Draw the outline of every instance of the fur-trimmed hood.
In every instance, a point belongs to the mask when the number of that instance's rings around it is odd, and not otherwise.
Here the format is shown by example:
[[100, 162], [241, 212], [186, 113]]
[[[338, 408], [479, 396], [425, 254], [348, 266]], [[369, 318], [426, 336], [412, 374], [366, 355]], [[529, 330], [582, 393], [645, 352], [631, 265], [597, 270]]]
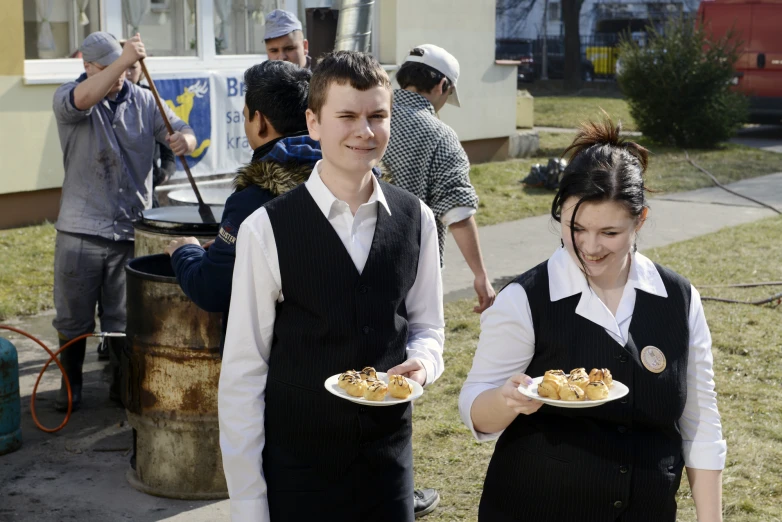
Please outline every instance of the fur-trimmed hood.
[[283, 164], [269, 160], [250, 163], [240, 168], [233, 183], [236, 191], [238, 192], [252, 185], [256, 185], [278, 196], [291, 190], [308, 179], [314, 167], [312, 164], [291, 162]]

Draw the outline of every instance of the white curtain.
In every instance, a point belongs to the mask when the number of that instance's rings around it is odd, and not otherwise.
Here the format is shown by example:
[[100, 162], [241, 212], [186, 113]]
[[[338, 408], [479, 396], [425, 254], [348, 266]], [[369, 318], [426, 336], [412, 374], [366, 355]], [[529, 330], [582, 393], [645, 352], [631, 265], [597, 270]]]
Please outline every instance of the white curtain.
[[265, 0], [248, 0], [247, 10], [251, 13], [251, 18], [255, 24], [263, 24], [265, 21], [264, 17], [265, 15], [263, 5]]
[[144, 16], [149, 11], [150, 5], [150, 0], [123, 0], [122, 4], [124, 17], [127, 24], [131, 26], [131, 30], [127, 37], [132, 37], [138, 32]]
[[41, 52], [47, 53], [52, 51], [56, 51], [56, 46], [50, 22], [54, 0], [36, 0], [36, 7], [38, 16], [40, 21], [37, 44], [37, 48], [39, 52], [39, 57]]
[[190, 14], [190, 24], [193, 25], [196, 23], [196, 0], [187, 0], [187, 2]]
[[[222, 49], [224, 50], [231, 49], [229, 38], [230, 34], [230, 30], [229, 29], [232, 24], [231, 20], [232, 16], [231, 9], [233, 0], [214, 0], [214, 8], [220, 20], [219, 29], [216, 35], [217, 39], [222, 39]], [[220, 51], [218, 48], [218, 54]]]
[[79, 25], [85, 26], [89, 24], [89, 19], [86, 12], [87, 8], [89, 4], [90, 0], [76, 0], [79, 11]]

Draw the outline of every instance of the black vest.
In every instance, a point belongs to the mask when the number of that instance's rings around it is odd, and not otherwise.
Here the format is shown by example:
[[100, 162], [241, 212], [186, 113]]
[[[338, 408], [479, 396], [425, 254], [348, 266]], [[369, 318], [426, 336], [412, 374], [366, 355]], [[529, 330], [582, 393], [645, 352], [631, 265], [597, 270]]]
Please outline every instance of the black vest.
[[[601, 522], [620, 520], [658, 522], [675, 521], [676, 506], [675, 494], [679, 486], [683, 464], [681, 435], [677, 424], [685, 406], [689, 332], [688, 319], [691, 288], [688, 280], [656, 264], [668, 294], [665, 298], [638, 290], [627, 345], [622, 347], [600, 326], [574, 313], [581, 293], [551, 303], [547, 265], [543, 263], [514, 280], [524, 288], [529, 300], [535, 335], [535, 353], [525, 374], [535, 377], [550, 369], [609, 368], [615, 379], [627, 385], [631, 392], [624, 398], [595, 408], [567, 409], [545, 405], [533, 415], [519, 415], [500, 437], [488, 470], [482, 502], [482, 520], [503, 519], [553, 521], [575, 519]], [[667, 367], [657, 375], [644, 368], [639, 357], [641, 350], [651, 344], [665, 353]], [[503, 514], [493, 518], [488, 513]]]
[[280, 447], [293, 456], [326, 473], [339, 473], [359, 457], [373, 464], [395, 459], [411, 441], [411, 410], [408, 404], [385, 407], [365, 407], [334, 396], [324, 389], [324, 382], [329, 376], [349, 370], [372, 366], [383, 372], [405, 360], [408, 328], [405, 298], [415, 281], [418, 265], [421, 229], [421, 209], [419, 200], [400, 189], [381, 183], [391, 215], [378, 203], [376, 228], [366, 265], [360, 275], [337, 234], [311, 196], [306, 186], [301, 186], [265, 205], [274, 233], [280, 267], [283, 301], [277, 307], [265, 399], [265, 426], [267, 447]]

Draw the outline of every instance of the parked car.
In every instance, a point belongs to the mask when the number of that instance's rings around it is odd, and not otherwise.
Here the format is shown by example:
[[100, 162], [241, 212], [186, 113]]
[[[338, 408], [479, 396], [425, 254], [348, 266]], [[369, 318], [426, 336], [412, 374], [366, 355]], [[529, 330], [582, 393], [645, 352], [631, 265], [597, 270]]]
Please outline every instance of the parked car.
[[778, 124], [782, 123], [782, 32], [779, 27], [782, 16], [782, 3], [778, 0], [703, 0], [699, 7], [697, 21], [716, 38], [724, 36], [731, 28], [735, 29], [742, 44], [740, 57], [736, 66], [736, 77], [734, 81], [734, 89], [749, 96], [750, 105], [749, 114], [749, 122]]

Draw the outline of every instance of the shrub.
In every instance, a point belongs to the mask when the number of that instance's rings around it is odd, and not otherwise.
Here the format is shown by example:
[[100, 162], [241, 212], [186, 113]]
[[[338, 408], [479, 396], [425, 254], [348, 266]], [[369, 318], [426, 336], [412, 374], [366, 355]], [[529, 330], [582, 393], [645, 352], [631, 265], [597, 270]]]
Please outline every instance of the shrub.
[[621, 69], [618, 79], [620, 88], [627, 97], [631, 115], [642, 133], [657, 142], [681, 147], [710, 148], [733, 136], [746, 118], [748, 105], [745, 96], [730, 90], [730, 84], [735, 75], [734, 66], [738, 59], [741, 44], [731, 31], [722, 39], [711, 39], [706, 29], [680, 17], [668, 22], [660, 32], [650, 27], [647, 46], [641, 47], [627, 37], [620, 42]]

